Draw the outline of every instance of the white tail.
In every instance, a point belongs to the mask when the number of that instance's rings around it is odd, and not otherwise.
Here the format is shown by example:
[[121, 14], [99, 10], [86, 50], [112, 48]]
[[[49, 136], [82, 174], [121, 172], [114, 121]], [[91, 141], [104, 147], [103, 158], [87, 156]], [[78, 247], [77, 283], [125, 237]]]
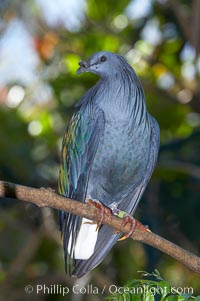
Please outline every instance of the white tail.
[[[94, 252], [94, 249], [96, 244], [98, 233], [98, 229], [96, 232], [97, 224], [89, 224], [87, 223], [92, 221], [91, 220], [84, 218], [83, 218], [77, 238], [74, 251], [74, 258], [76, 259], [80, 259], [85, 260], [90, 258]], [[68, 248], [68, 253], [70, 253], [72, 236], [71, 234], [69, 241]]]

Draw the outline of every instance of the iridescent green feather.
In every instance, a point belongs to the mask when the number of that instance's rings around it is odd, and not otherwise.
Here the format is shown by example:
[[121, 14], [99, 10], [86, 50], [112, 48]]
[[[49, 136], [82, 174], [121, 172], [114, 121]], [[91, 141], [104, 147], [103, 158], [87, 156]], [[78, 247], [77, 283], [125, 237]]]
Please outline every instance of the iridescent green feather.
[[59, 179], [59, 193], [66, 196], [71, 197], [77, 197], [79, 201], [84, 201], [84, 192], [87, 187], [77, 187], [78, 183], [81, 177], [83, 180], [81, 185], [86, 185], [92, 160], [93, 160], [99, 141], [100, 136], [99, 134], [104, 128], [104, 119], [103, 114], [100, 110], [93, 112], [96, 112], [95, 116], [90, 116], [89, 113], [91, 112], [85, 112], [81, 107], [81, 110], [75, 112], [72, 118], [67, 131], [64, 137], [63, 141], [61, 157], [61, 161]]
[[[83, 106], [79, 109], [77, 109], [73, 116], [63, 139], [60, 168], [58, 186], [59, 193], [67, 197], [80, 201], [85, 202], [87, 187], [90, 171], [99, 142], [104, 130], [104, 126], [105, 122], [104, 117], [104, 113], [98, 109], [94, 108], [91, 110], [89, 106]], [[71, 273], [75, 261], [73, 258], [74, 246], [79, 229], [81, 218], [78, 216], [73, 215], [67, 212], [59, 211], [60, 229], [63, 236], [63, 240], [65, 253], [66, 267], [67, 272]], [[72, 234], [72, 243], [70, 253], [68, 249], [70, 236]]]

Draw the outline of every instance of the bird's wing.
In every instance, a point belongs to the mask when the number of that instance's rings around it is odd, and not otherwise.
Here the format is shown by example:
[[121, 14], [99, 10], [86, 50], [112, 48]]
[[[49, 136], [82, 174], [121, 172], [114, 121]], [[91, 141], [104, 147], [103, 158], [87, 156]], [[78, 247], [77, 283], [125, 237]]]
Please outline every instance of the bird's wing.
[[[89, 105], [84, 110], [84, 106], [75, 111], [63, 140], [59, 178], [59, 193], [65, 196], [84, 202], [85, 200], [89, 175], [93, 161], [99, 142], [104, 130], [105, 120], [103, 111]], [[81, 217], [62, 211], [59, 212], [60, 227], [63, 238], [67, 272], [71, 273], [71, 269], [73, 266], [73, 261], [69, 258], [73, 258], [74, 246], [78, 233], [81, 222]]]
[[[149, 115], [150, 126], [151, 130], [150, 143], [150, 148], [148, 162], [146, 169], [146, 172], [144, 176], [143, 180], [133, 192], [131, 201], [130, 203], [130, 198], [128, 196], [127, 201], [125, 200], [122, 205], [125, 206], [127, 212], [131, 214], [133, 214], [136, 209], [139, 202], [144, 192], [153, 172], [157, 161], [158, 154], [160, 142], [160, 131], [159, 126], [156, 120], [153, 116]], [[119, 204], [119, 208], [120, 210], [120, 206]]]
[[151, 142], [149, 158], [147, 169], [146, 178], [145, 176], [144, 183], [147, 185], [154, 170], [155, 166], [157, 162], [158, 153], [160, 144], [160, 129], [158, 123], [154, 117], [150, 115], [149, 115], [151, 126], [152, 131], [151, 132]]

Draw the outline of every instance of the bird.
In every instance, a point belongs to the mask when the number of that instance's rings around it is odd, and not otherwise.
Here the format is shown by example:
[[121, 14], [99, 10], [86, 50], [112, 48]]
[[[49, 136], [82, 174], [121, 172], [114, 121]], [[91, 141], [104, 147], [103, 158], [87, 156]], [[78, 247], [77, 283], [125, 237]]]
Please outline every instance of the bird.
[[[160, 132], [158, 122], [147, 110], [143, 87], [133, 68], [122, 55], [107, 51], [100, 51], [95, 53], [87, 60], [79, 62], [78, 75], [87, 72], [98, 75], [99, 79], [81, 98], [75, 106], [74, 112], [63, 139], [58, 184], [58, 191], [61, 195], [82, 202], [90, 200], [103, 205], [112, 212], [122, 211], [132, 216], [140, 200], [149, 181], [157, 161], [160, 139]], [[87, 219], [64, 211], [59, 211], [60, 230], [63, 238], [63, 242], [66, 272], [73, 277], [80, 278], [100, 264], [122, 234], [114, 232], [112, 228], [106, 225], [98, 226]]]

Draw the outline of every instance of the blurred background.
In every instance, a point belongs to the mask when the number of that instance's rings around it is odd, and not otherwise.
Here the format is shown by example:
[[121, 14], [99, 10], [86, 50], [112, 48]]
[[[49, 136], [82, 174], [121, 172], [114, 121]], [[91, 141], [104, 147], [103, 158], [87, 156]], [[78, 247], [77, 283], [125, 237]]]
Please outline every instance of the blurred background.
[[[161, 146], [157, 167], [136, 212], [136, 217], [158, 234], [197, 254], [200, 248], [200, 221], [199, 217], [200, 207], [200, 70], [200, 0], [122, 0], [118, 1], [73, 0], [0, 0], [0, 179], [34, 187], [49, 187], [57, 189], [59, 158], [62, 138], [76, 103], [86, 90], [99, 79], [93, 75], [87, 74], [77, 77], [76, 72], [79, 60], [87, 58], [95, 51], [107, 50], [123, 54], [137, 72], [143, 84], [149, 111], [158, 120], [161, 130]], [[47, 284], [61, 284], [70, 288], [77, 282], [65, 275], [62, 244], [57, 223], [57, 211], [46, 208], [40, 209], [33, 205], [7, 199], [0, 199], [0, 270], [1, 300], [63, 300], [62, 295], [26, 294], [24, 290], [25, 285]], [[200, 294], [200, 280], [199, 276], [168, 256], [152, 248], [129, 240], [117, 244], [98, 268], [81, 280], [84, 287], [88, 283], [101, 288], [106, 284], [124, 285], [128, 280], [139, 277], [137, 270], [146, 270], [150, 272], [157, 268], [165, 279], [175, 286], [193, 286], [195, 295]], [[74, 295], [69, 293], [66, 300], [101, 300], [103, 296], [90, 294]]]

